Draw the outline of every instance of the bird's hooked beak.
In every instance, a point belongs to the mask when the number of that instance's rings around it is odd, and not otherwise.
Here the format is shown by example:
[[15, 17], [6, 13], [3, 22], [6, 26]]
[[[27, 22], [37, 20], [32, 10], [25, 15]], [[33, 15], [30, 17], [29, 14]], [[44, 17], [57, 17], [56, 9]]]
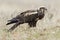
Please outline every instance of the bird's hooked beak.
[[47, 11], [47, 8], [43, 9], [46, 11]]
[[47, 10], [46, 7], [44, 10], [48, 11]]

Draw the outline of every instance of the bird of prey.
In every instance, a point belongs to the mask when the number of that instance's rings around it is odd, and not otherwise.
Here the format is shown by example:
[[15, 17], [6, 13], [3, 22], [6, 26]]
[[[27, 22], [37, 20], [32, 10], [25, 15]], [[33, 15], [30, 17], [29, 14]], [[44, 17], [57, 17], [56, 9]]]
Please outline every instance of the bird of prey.
[[[6, 25], [12, 24], [15, 23], [8, 31], [12, 31], [13, 30], [19, 25], [24, 23], [28, 23], [30, 27], [35, 27], [36, 25], [36, 23], [38, 20], [43, 18], [45, 14], [44, 15], [45, 10], [48, 10], [44, 7], [41, 7], [37, 10], [30, 10], [23, 12], [10, 20], [9, 21]], [[32, 12], [38, 12], [35, 14], [33, 14], [25, 16], [26, 13], [31, 13]]]

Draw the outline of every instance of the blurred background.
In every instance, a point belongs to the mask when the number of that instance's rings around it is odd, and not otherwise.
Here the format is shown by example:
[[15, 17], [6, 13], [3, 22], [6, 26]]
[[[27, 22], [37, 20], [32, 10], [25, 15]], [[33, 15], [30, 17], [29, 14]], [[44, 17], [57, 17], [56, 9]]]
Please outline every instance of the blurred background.
[[[60, 1], [58, 0], [0, 0], [0, 40], [60, 40]], [[8, 27], [6, 24], [8, 20], [16, 16], [22, 12], [26, 11], [27, 10], [35, 10], [41, 7], [42, 7], [42, 6], [47, 8], [49, 10], [45, 13], [45, 17], [41, 20], [38, 21], [36, 25], [36, 27], [32, 28], [34, 27], [30, 28], [29, 29], [29, 25], [26, 23], [18, 26], [15, 30], [11, 32], [7, 32], [7, 30], [11, 28], [13, 24], [12, 25], [8, 25]]]

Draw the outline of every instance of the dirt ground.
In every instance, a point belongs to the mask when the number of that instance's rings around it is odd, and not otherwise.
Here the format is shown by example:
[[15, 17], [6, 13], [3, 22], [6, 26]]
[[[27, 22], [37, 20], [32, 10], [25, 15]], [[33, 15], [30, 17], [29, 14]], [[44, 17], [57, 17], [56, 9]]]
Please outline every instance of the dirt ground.
[[[60, 0], [0, 0], [0, 40], [60, 40]], [[12, 25], [7, 25], [9, 26], [6, 25], [7, 21], [8, 20], [14, 17], [22, 12], [27, 10], [31, 10], [34, 9], [34, 10], [39, 8], [43, 6], [45, 7], [49, 10], [45, 12], [45, 17], [41, 20], [38, 21], [36, 25], [36, 27], [29, 28], [29, 25], [26, 23], [18, 26], [14, 31], [10, 32], [7, 31], [8, 29], [12, 27], [13, 23]]]

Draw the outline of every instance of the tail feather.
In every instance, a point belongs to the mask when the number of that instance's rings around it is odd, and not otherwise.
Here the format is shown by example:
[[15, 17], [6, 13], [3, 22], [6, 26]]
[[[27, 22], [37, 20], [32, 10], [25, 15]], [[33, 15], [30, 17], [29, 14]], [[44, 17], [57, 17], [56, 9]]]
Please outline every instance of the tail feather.
[[20, 24], [22, 23], [18, 22], [16, 24], [11, 27], [8, 31], [10, 31], [10, 32], [14, 30], [19, 24]]
[[11, 19], [13, 20], [9, 20], [7, 21], [11, 21], [6, 24], [7, 25], [18, 22], [18, 20], [16, 19]]

